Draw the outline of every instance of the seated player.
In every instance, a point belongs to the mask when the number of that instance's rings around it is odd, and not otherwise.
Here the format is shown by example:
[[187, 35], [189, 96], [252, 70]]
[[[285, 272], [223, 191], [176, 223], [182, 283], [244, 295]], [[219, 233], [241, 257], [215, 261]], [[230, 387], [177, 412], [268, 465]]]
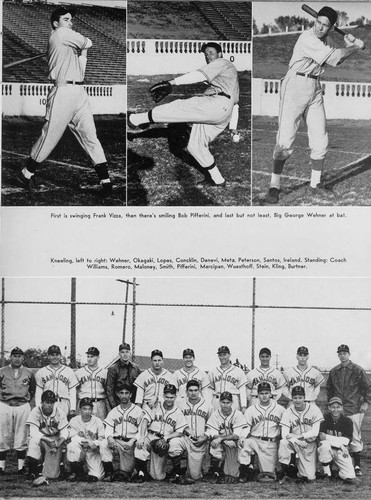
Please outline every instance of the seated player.
[[321, 422], [320, 428], [318, 452], [318, 458], [323, 467], [324, 473], [327, 478], [331, 477], [331, 464], [337, 465], [339, 477], [347, 483], [356, 483], [359, 481], [356, 477], [355, 472], [349, 450], [349, 445], [352, 439], [353, 431], [353, 424], [352, 420], [343, 414], [343, 405], [341, 399], [337, 397], [334, 397], [329, 400], [328, 405], [329, 413], [324, 414], [324, 421]]
[[67, 458], [70, 463], [72, 473], [67, 480], [72, 482], [85, 479], [83, 464], [86, 463], [88, 470], [87, 482], [95, 482], [103, 478], [104, 474], [100, 451], [100, 445], [104, 436], [104, 426], [102, 420], [98, 417], [93, 415], [93, 400], [88, 397], [81, 399], [79, 406], [81, 414], [71, 419], [70, 424], [70, 435], [71, 441], [67, 446]]
[[62, 447], [68, 436], [68, 423], [66, 414], [55, 404], [57, 400], [56, 396], [53, 391], [47, 390], [41, 396], [41, 405], [33, 408], [25, 424], [29, 426], [29, 433], [28, 460], [30, 473], [35, 485], [47, 484], [47, 478], [58, 478], [60, 473], [60, 465], [62, 454]]

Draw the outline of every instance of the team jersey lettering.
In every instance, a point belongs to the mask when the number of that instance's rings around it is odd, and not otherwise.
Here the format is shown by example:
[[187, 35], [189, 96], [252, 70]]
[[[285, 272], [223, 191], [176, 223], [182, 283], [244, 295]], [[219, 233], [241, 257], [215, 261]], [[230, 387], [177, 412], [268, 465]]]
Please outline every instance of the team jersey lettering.
[[185, 408], [183, 411], [184, 416], [192, 416], [196, 415], [201, 417], [207, 420], [208, 414], [209, 413], [201, 409], [197, 409], [196, 412], [189, 408]]
[[269, 415], [261, 415], [254, 417], [252, 417], [252, 426], [256, 425], [259, 423], [266, 421], [270, 421], [276, 423], [277, 425], [279, 424], [281, 420], [280, 420], [279, 416], [271, 414]]
[[60, 380], [62, 382], [66, 385], [68, 385], [69, 379], [61, 374], [58, 374], [57, 378], [54, 374], [50, 374], [52, 375], [43, 376], [42, 378], [42, 382], [45, 384], [50, 381], [56, 380]]

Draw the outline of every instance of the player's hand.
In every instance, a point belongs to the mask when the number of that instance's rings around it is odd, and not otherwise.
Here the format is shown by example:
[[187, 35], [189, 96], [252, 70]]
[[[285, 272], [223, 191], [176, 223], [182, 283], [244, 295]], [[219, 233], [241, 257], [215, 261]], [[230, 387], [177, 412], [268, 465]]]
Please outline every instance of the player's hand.
[[365, 48], [365, 43], [360, 39], [356, 38], [354, 42], [354, 45], [358, 47], [359, 49], [364, 50]]
[[90, 450], [94, 453], [99, 450], [99, 448], [92, 440], [89, 444]]
[[349, 453], [347, 447], [345, 446], [341, 446], [340, 450], [342, 451], [342, 455], [344, 458], [348, 458], [349, 457]]
[[215, 449], [216, 448], [218, 447], [221, 442], [221, 438], [216, 438], [211, 441], [210, 446]]
[[320, 431], [319, 436], [320, 441], [326, 440], [326, 434], [322, 432], [321, 433]]
[[136, 447], [139, 449], [142, 449], [144, 446], [145, 442], [145, 438], [143, 437], [144, 438], [139, 438], [136, 443]]
[[110, 449], [114, 449], [115, 447], [115, 442], [114, 440], [110, 435], [107, 440], [108, 446]]
[[306, 449], [308, 447], [308, 443], [304, 440], [297, 440], [296, 444], [302, 449]]
[[344, 40], [345, 44], [347, 47], [351, 47], [354, 46], [355, 38], [352, 34], [348, 34], [344, 36]]
[[245, 439], [241, 437], [240, 437], [237, 443], [238, 448], [241, 449], [244, 447]]
[[361, 405], [360, 409], [360, 413], [363, 413], [367, 412], [367, 411], [369, 407], [369, 403], [367, 402], [363, 402]]
[[286, 436], [286, 437], [288, 440], [292, 439], [296, 439], [296, 435], [292, 433], [288, 433]]
[[236, 445], [235, 441], [230, 440], [226, 440], [222, 443], [228, 448], [231, 449], [236, 448], [237, 445]]

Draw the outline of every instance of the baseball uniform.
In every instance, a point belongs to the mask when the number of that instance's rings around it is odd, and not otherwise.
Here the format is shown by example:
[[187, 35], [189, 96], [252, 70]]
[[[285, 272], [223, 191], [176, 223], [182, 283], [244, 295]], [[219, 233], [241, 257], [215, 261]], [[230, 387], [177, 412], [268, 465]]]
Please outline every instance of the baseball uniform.
[[282, 372], [272, 367], [264, 368], [258, 367], [253, 369], [248, 373], [246, 377], [247, 381], [246, 387], [251, 393], [251, 404], [257, 404], [259, 400], [258, 399], [258, 394], [257, 389], [258, 385], [262, 382], [268, 382], [270, 385], [272, 393], [272, 396], [277, 402], [280, 397], [282, 393], [283, 387], [285, 386], [286, 382]]
[[274, 474], [278, 457], [278, 448], [281, 431], [280, 423], [285, 409], [274, 401], [271, 401], [268, 406], [262, 406], [259, 402], [249, 407], [246, 411], [244, 415], [247, 425], [246, 435], [248, 436], [244, 441], [243, 447], [239, 453], [239, 462], [244, 465], [249, 465], [251, 461], [251, 455], [256, 454], [259, 460], [259, 468], [261, 472], [266, 473], [266, 472]]
[[135, 403], [146, 405], [152, 407], [157, 404], [157, 402], [163, 400], [163, 392], [165, 385], [171, 384], [176, 386], [176, 381], [173, 374], [166, 369], [162, 369], [161, 373], [157, 374], [151, 369], [147, 369], [138, 376], [134, 382], [134, 384], [137, 388]]
[[205, 372], [196, 367], [193, 367], [192, 371], [188, 371], [183, 368], [175, 371], [173, 375], [176, 381], [176, 386], [178, 390], [177, 396], [178, 400], [186, 397], [186, 385], [189, 380], [196, 380], [200, 385], [200, 389], [202, 396], [208, 400], [208, 391], [206, 390], [210, 385], [210, 381], [207, 376]]
[[[166, 463], [168, 458], [166, 455], [162, 457], [151, 451], [151, 441], [161, 436], [165, 437], [175, 432], [182, 432], [187, 426], [187, 422], [181, 410], [174, 405], [172, 409], [168, 410], [164, 407], [161, 401], [152, 410], [147, 406], [144, 412], [144, 419], [148, 421], [147, 434], [144, 447], [140, 449], [136, 448], [134, 453], [136, 458], [146, 462], [150, 456], [150, 474], [153, 479], [158, 480], [163, 480], [166, 476]], [[178, 438], [174, 438], [169, 441], [170, 447], [168, 452], [170, 456], [174, 456], [179, 450], [176, 440]]]
[[[279, 462], [286, 465], [290, 463], [292, 452], [296, 452], [298, 459], [298, 475], [301, 477], [306, 477], [310, 480], [315, 480], [316, 464], [316, 455], [317, 447], [316, 440], [319, 433], [320, 424], [323, 419], [323, 415], [319, 409], [315, 404], [311, 404], [305, 403], [304, 411], [299, 412], [293, 407], [286, 409], [283, 414], [281, 419], [282, 433], [282, 439], [279, 446]], [[292, 438], [287, 439], [284, 435], [288, 432], [297, 435], [303, 435], [306, 444], [306, 448], [299, 447]]]
[[36, 387], [35, 378], [33, 372], [25, 366], [21, 366], [17, 369], [13, 369], [11, 365], [0, 368], [0, 452], [5, 452], [10, 449], [22, 451], [27, 449], [27, 433], [26, 422], [31, 410], [30, 402], [35, 393]]
[[[87, 422], [83, 422], [81, 415], [78, 415], [70, 420], [70, 442], [67, 446], [67, 459], [71, 462], [77, 462], [81, 463], [86, 462], [88, 469], [88, 475], [97, 477], [99, 479], [103, 479], [104, 473], [100, 450], [99, 448], [104, 437], [104, 426], [102, 421], [99, 417], [92, 415], [90, 420]], [[94, 451], [90, 448], [84, 451], [84, 443], [87, 440], [92, 440], [98, 447], [98, 449]]]
[[326, 434], [326, 439], [319, 442], [318, 451], [318, 458], [321, 463], [327, 464], [333, 461], [339, 469], [339, 475], [341, 479], [351, 479], [355, 478], [355, 473], [351, 457], [349, 451], [344, 457], [344, 452], [339, 448], [342, 446], [348, 447], [348, 446], [352, 439], [353, 429], [353, 424], [350, 418], [340, 415], [338, 421], [335, 421], [330, 413], [324, 415], [324, 419], [320, 425], [320, 432]]
[[230, 364], [224, 371], [221, 367], [217, 367], [209, 371], [210, 388], [213, 390], [213, 405], [214, 409], [219, 409], [219, 399], [221, 394], [226, 391], [230, 392], [233, 397], [233, 408], [241, 410], [240, 409], [247, 406], [246, 393], [245, 387], [247, 380], [244, 371], [240, 368]]
[[324, 378], [319, 370], [313, 367], [308, 365], [305, 370], [301, 371], [297, 366], [285, 369], [283, 373], [286, 380], [286, 385], [284, 388], [284, 393], [287, 398], [291, 400], [292, 398], [291, 394], [293, 387], [300, 386], [304, 388], [305, 392], [305, 401], [307, 402], [314, 403], [320, 391], [320, 385], [324, 382]]
[[41, 396], [44, 391], [49, 390], [53, 391], [57, 398], [57, 404], [64, 412], [67, 416], [72, 411], [76, 411], [76, 387], [78, 383], [74, 371], [70, 368], [62, 364], [58, 369], [54, 370], [50, 365], [45, 366], [47, 367], [40, 368], [35, 375], [37, 387], [36, 388], [35, 403], [37, 407], [41, 401]]
[[140, 407], [132, 403], [128, 408], [122, 408], [121, 404], [109, 412], [104, 422], [105, 426], [105, 438], [101, 446], [101, 453], [103, 462], [112, 462], [113, 458], [113, 453], [108, 444], [108, 438], [112, 436], [115, 441], [115, 449], [118, 451], [120, 459], [120, 470], [129, 474], [133, 472], [135, 464], [134, 452], [135, 444], [144, 413]]
[[104, 420], [107, 414], [106, 405], [106, 392], [107, 370], [98, 367], [92, 370], [87, 364], [85, 366], [75, 371], [75, 375], [78, 382], [77, 398], [80, 400], [86, 397], [91, 398], [93, 402], [93, 414]]

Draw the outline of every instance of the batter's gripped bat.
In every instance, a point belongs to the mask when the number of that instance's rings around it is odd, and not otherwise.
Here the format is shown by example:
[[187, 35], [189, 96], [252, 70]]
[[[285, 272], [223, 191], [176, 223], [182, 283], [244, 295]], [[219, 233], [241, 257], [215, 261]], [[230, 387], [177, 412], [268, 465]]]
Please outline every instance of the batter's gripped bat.
[[[318, 13], [313, 9], [307, 5], [305, 4], [302, 5], [302, 10], [303, 10], [313, 17], [316, 18], [318, 17]], [[336, 26], [333, 26], [333, 29], [337, 32], [344, 36], [347, 34], [342, 30]]]
[[44, 52], [44, 53], [34, 56], [26, 58], [6, 64], [3, 67], [3, 69], [6, 69], [23, 64], [47, 56], [47, 52]]

